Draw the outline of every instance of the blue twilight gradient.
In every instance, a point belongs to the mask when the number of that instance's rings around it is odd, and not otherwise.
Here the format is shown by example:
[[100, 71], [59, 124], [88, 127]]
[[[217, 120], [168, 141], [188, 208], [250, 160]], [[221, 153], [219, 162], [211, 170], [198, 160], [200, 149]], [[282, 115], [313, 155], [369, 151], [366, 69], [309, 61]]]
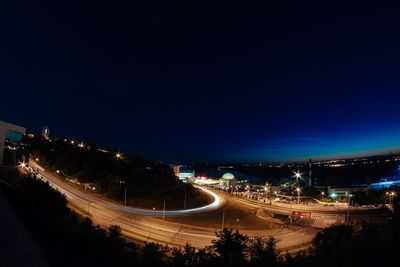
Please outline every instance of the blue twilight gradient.
[[42, 5], [32, 2], [12, 8], [4, 7], [0, 22], [4, 27], [0, 44], [0, 119], [25, 126], [31, 131], [40, 132], [42, 126], [49, 125], [51, 136], [64, 136], [142, 155], [146, 158], [171, 162], [248, 162], [316, 159], [396, 152], [400, 147], [400, 19], [398, 10], [366, 2], [361, 6], [350, 1], [344, 6], [336, 6], [336, 2], [322, 1], [317, 5], [305, 4], [301, 1], [284, 2], [262, 1], [265, 6], [227, 5], [215, 1], [211, 8], [198, 1], [186, 1], [184, 5], [174, 5], [167, 1], [160, 5], [138, 6], [135, 0], [122, 4], [66, 6], [54, 1], [54, 7]]
[[379, 133], [348, 137], [331, 135], [332, 136], [325, 135], [317, 137], [290, 137], [276, 140], [259, 145], [259, 148], [248, 150], [243, 153], [244, 157], [253, 161], [258, 161], [262, 160], [269, 161], [287, 161], [306, 160], [307, 158], [320, 159], [341, 158], [374, 155], [388, 154], [392, 152], [398, 152], [400, 147], [400, 130], [396, 129]]

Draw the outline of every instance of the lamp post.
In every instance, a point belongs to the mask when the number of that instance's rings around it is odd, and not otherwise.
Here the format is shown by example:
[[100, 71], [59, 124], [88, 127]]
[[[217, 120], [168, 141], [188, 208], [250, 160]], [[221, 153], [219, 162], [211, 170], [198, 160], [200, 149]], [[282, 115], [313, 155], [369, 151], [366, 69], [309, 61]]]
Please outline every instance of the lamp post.
[[347, 214], [346, 221], [346, 225], [348, 225], [349, 220], [350, 206], [350, 199], [351, 195], [346, 192], [346, 195], [348, 199], [348, 205]]
[[389, 192], [386, 192], [385, 195], [385, 206], [387, 203], [387, 199], [389, 196]]
[[165, 210], [166, 206], [166, 202], [164, 199], [163, 208], [163, 221], [165, 218]]
[[127, 195], [126, 182], [124, 181], [121, 182], [124, 184], [124, 203], [126, 207], [127, 204]]
[[119, 178], [115, 179], [114, 181], [118, 180], [118, 181], [117, 182], [117, 183], [125, 185], [124, 186], [124, 204], [126, 207], [127, 203], [127, 194], [126, 181], [124, 180], [120, 180], [117, 179]]
[[185, 191], [184, 202], [184, 209], [186, 209], [187, 203], [187, 194], [186, 189], [185, 187]]
[[300, 204], [300, 198], [301, 188], [299, 187], [296, 188], [297, 196], [297, 204]]
[[391, 193], [390, 191], [389, 198], [389, 205], [392, 205], [393, 199], [394, 195], [395, 197], [395, 193], [393, 190]]
[[321, 198], [324, 198], [325, 194], [325, 192], [323, 190], [321, 193]]
[[222, 224], [221, 222], [222, 231], [224, 229], [225, 217], [225, 208], [223, 209], [222, 218]]
[[[268, 182], [265, 184], [264, 190], [265, 188], [266, 200], [270, 199], [269, 198], [270, 186]], [[270, 205], [271, 203], [271, 198], [270, 200]]]

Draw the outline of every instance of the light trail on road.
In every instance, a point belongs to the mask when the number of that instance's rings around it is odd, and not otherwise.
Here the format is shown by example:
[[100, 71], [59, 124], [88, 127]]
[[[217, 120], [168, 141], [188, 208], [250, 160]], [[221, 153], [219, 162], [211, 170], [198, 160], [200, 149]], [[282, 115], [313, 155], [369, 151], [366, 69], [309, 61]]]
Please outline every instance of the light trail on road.
[[[51, 174], [47, 172], [32, 160], [29, 165], [39, 170], [39, 177], [66, 196], [72, 208], [84, 215], [91, 217], [94, 223], [102, 227], [107, 228], [111, 225], [119, 225], [124, 235], [137, 241], [154, 242], [176, 247], [183, 247], [188, 243], [197, 248], [202, 248], [211, 245], [211, 241], [215, 239], [215, 233], [222, 229], [201, 227], [171, 222], [152, 217], [151, 216], [171, 216], [186, 216], [203, 212], [208, 212], [213, 211], [223, 206], [225, 201], [221, 194], [205, 188], [199, 187], [198, 188], [212, 197], [213, 201], [211, 204], [201, 207], [192, 209], [163, 211], [157, 210], [148, 210], [135, 208], [109, 202], [79, 190]], [[241, 230], [240, 232], [251, 237], [257, 236], [267, 238], [275, 235], [279, 243], [277, 245], [280, 250], [287, 250], [305, 248], [311, 241], [315, 235], [316, 229], [312, 227], [306, 227], [304, 232], [293, 231], [289, 229], [284, 228], [269, 230]]]
[[136, 208], [122, 205], [106, 201], [90, 195], [83, 192], [69, 185], [45, 171], [42, 167], [33, 161], [30, 161], [30, 166], [39, 170], [39, 174], [41, 178], [49, 182], [54, 187], [58, 189], [62, 192], [69, 197], [71, 197], [71, 192], [77, 197], [84, 201], [98, 204], [111, 209], [132, 214], [155, 216], [176, 216], [197, 214], [197, 213], [214, 211], [222, 206], [223, 202], [220, 196], [208, 189], [201, 187], [196, 187], [208, 195], [212, 198], [212, 203], [201, 207], [189, 209], [175, 210], [157, 210]]

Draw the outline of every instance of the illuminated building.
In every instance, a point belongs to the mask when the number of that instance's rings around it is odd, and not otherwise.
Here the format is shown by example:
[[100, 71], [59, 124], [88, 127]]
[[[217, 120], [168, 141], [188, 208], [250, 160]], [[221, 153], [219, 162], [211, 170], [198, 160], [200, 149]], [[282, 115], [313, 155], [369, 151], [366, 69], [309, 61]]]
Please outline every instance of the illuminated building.
[[27, 150], [27, 146], [21, 142], [25, 134], [26, 128], [12, 124], [6, 122], [0, 121], [0, 166], [14, 166], [18, 164], [18, 162], [27, 160], [26, 152]]
[[175, 165], [172, 166], [173, 168], [174, 173], [180, 180], [184, 180], [185, 181], [192, 178], [195, 178], [195, 171], [184, 166]]
[[237, 180], [236, 180], [234, 175], [233, 174], [228, 172], [229, 173], [225, 173], [221, 178], [220, 181], [221, 186], [228, 188], [231, 186], [236, 184]]

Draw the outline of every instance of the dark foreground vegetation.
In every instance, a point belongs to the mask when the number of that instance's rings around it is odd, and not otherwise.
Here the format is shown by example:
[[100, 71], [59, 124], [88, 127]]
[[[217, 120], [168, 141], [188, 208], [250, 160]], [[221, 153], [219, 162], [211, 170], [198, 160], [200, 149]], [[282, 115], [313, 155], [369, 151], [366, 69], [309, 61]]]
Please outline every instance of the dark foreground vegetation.
[[[65, 178], [72, 177], [77, 178], [79, 182], [86, 183], [93, 183], [97, 191], [117, 200], [122, 200], [125, 195], [125, 186], [128, 200], [132, 200], [132, 204], [146, 205], [145, 200], [149, 201], [148, 206], [162, 203], [164, 199], [169, 204], [167, 208], [174, 208], [170, 206], [179, 203], [177, 207], [182, 208], [185, 197], [188, 201], [188, 208], [192, 200], [197, 198], [200, 201], [207, 202], [209, 199], [201, 199], [199, 191], [191, 186], [180, 181], [174, 174], [169, 165], [148, 161], [139, 156], [133, 156], [120, 154], [116, 151], [100, 149], [95, 145], [91, 145], [83, 144], [64, 139], [57, 139], [49, 140], [38, 137], [27, 139], [31, 147], [31, 155], [34, 159], [38, 159], [40, 164], [46, 168], [55, 172], [59, 169], [59, 176]], [[142, 200], [139, 204], [138, 200]]]
[[399, 266], [400, 262], [397, 256], [398, 245], [400, 238], [400, 224], [399, 207], [396, 200], [395, 210], [389, 223], [380, 225], [364, 223], [358, 228], [343, 225], [327, 228], [316, 236], [309, 251], [299, 253], [295, 256], [276, 250], [276, 240], [272, 238], [264, 239], [252, 239], [235, 231], [225, 229], [217, 234], [211, 246], [200, 250], [196, 250], [188, 244], [182, 249], [173, 249], [153, 243], [146, 243], [143, 247], [123, 239], [119, 226], [112, 226], [106, 230], [94, 225], [89, 218], [81, 218], [69, 209], [64, 196], [50, 187], [45, 183], [31, 176], [11, 172], [6, 174], [0, 172], [0, 178], [7, 181], [10, 185], [6, 186], [2, 183], [1, 188], [17, 211], [20, 217], [43, 249], [50, 266], [200, 266], [311, 266]]

